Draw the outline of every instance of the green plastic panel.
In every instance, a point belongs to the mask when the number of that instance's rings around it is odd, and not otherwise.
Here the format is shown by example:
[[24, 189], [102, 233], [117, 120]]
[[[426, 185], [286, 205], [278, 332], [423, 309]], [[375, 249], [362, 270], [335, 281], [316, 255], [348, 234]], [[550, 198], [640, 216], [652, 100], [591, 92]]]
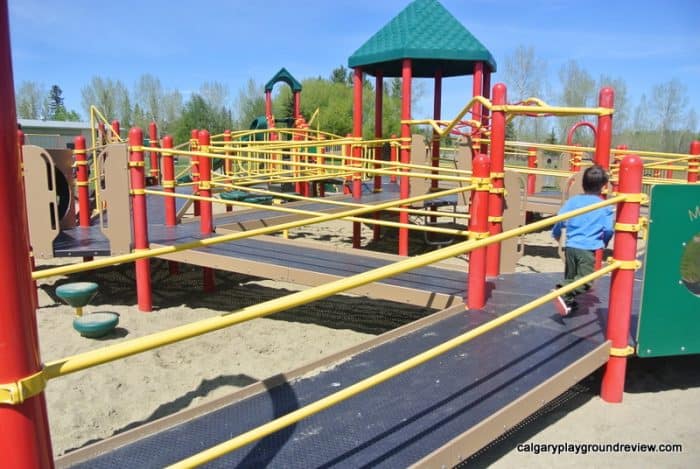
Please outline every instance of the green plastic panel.
[[700, 185], [657, 185], [651, 190], [650, 225], [644, 272], [644, 280], [640, 315], [637, 336], [637, 354], [642, 357], [668, 356], [700, 353]]

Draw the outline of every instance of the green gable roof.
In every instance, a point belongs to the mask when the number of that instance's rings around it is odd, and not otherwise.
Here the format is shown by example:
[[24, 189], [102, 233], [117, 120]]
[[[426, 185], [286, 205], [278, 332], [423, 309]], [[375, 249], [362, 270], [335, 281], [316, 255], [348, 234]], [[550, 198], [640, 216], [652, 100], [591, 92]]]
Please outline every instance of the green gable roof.
[[265, 84], [264, 91], [271, 91], [276, 83], [282, 81], [289, 85], [293, 92], [300, 92], [302, 89], [302, 85], [283, 67], [278, 71], [272, 79]]
[[410, 4], [358, 49], [349, 59], [348, 64], [351, 68], [362, 67], [363, 71], [374, 76], [378, 70], [382, 71], [385, 77], [400, 77], [402, 59], [412, 59], [413, 77], [434, 77], [436, 70], [441, 69], [444, 76], [472, 75], [475, 62], [484, 62], [490, 70], [495, 72], [496, 64], [490, 52], [448, 11], [436, 0], [414, 0]]

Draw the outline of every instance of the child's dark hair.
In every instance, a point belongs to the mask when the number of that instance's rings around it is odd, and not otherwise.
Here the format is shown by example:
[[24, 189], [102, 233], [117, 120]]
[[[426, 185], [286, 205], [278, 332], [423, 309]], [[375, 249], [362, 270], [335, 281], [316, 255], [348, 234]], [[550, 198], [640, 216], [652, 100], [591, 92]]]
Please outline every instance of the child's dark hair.
[[584, 192], [599, 194], [604, 186], [608, 183], [609, 179], [606, 171], [599, 165], [593, 165], [585, 170], [582, 181]]

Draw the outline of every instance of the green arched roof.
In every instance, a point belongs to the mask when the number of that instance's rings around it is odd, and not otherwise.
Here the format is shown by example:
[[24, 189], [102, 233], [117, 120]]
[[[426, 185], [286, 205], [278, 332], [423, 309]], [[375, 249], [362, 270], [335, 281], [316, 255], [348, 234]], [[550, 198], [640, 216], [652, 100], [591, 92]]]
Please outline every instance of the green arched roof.
[[271, 91], [276, 83], [282, 81], [289, 85], [293, 92], [298, 92], [302, 91], [302, 85], [283, 67], [278, 71], [272, 79], [265, 84], [264, 91]]
[[496, 72], [496, 64], [490, 52], [441, 4], [436, 0], [414, 0], [410, 4], [359, 48], [347, 61], [350, 68], [361, 67], [364, 72], [374, 76], [380, 69], [385, 77], [401, 77], [402, 59], [412, 59], [413, 77], [433, 77], [439, 68], [445, 77], [451, 76], [472, 75], [475, 62], [483, 62], [492, 72]]

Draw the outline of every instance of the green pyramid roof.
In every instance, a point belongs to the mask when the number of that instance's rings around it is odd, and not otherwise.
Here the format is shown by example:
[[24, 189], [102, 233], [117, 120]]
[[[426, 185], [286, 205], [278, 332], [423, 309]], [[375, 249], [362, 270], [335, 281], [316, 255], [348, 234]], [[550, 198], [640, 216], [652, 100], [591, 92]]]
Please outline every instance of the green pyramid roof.
[[496, 64], [490, 52], [441, 4], [436, 0], [414, 0], [410, 4], [358, 49], [349, 59], [348, 64], [351, 68], [360, 67], [368, 74], [375, 75], [378, 70], [382, 71], [385, 77], [401, 77], [401, 60], [406, 58], [413, 59], [413, 77], [434, 77], [436, 70], [441, 69], [443, 77], [473, 74], [474, 62], [485, 62], [492, 72], [496, 70]]
[[302, 85], [283, 67], [276, 73], [274, 77], [265, 84], [264, 91], [272, 91], [274, 84], [280, 81], [287, 83], [289, 85], [293, 92], [302, 91]]

